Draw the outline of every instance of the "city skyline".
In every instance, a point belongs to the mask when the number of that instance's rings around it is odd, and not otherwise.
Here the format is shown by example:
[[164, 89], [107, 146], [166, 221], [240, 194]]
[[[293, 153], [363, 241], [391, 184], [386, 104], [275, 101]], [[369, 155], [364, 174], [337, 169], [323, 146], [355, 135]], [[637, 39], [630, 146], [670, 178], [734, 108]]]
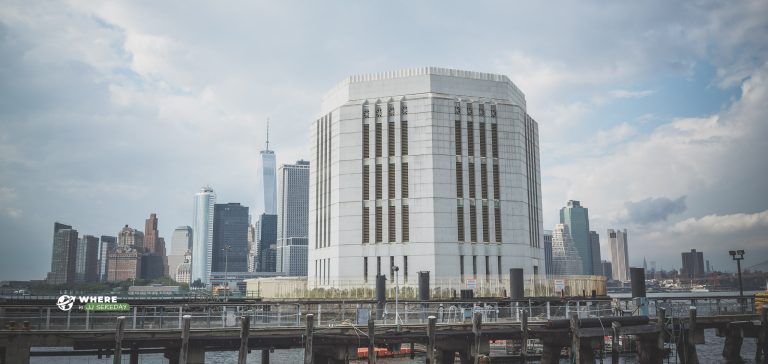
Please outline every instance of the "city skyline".
[[[260, 154], [266, 135], [266, 120], [270, 118], [270, 147], [276, 146], [277, 165], [310, 158], [310, 123], [322, 115], [317, 104], [327, 90], [349, 74], [364, 74], [431, 65], [506, 75], [525, 92], [529, 113], [540, 123], [543, 225], [549, 229], [558, 222], [557, 210], [565, 200], [582, 200], [590, 209], [590, 229], [602, 234], [610, 227], [627, 228], [630, 233], [630, 266], [641, 266], [643, 257], [631, 246], [642, 246], [659, 269], [681, 268], [679, 255], [663, 253], [698, 249], [720, 270], [736, 270], [726, 250], [745, 249], [744, 267], [768, 261], [768, 196], [763, 185], [768, 173], [767, 125], [762, 120], [768, 106], [768, 32], [765, 1], [746, 1], [737, 3], [651, 2], [620, 4], [551, 2], [530, 4], [478, 4], [478, 11], [460, 15], [451, 8], [409, 3], [383, 9], [370, 4], [313, 3], [300, 8], [285, 4], [233, 3], [184, 7], [190, 17], [179, 17], [179, 4], [95, 3], [60, 3], [41, 5], [9, 1], [0, 8], [0, 53], [4, 71], [0, 94], [0, 279], [42, 279], [51, 268], [51, 223], [61, 220], [85, 233], [113, 235], [115, 225], [143, 226], [149, 210], [164, 218], [159, 236], [171, 236], [173, 226], [192, 225], [193, 194], [201, 185], [212, 184], [218, 193], [247, 206], [263, 206], [256, 187]], [[398, 30], [366, 26], [368, 19], [400, 19]], [[387, 52], [376, 52], [371, 40], [385, 43]], [[600, 256], [611, 256], [604, 237]], [[471, 45], [471, 55], [455, 52]], [[211, 27], [198, 27], [202, 18]], [[471, 27], [453, 27], [459, 21]]]

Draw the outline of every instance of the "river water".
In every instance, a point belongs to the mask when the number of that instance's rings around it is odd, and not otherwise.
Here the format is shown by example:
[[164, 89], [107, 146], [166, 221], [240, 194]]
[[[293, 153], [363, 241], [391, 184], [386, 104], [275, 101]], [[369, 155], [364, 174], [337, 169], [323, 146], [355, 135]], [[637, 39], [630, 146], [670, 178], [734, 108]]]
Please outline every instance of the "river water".
[[[704, 364], [724, 362], [721, 354], [725, 338], [716, 337], [715, 330], [705, 330], [705, 344], [697, 345], [697, 351], [700, 363]], [[98, 359], [94, 357], [31, 357], [30, 364], [113, 364], [113, 358]], [[288, 350], [275, 350], [270, 356], [270, 362], [274, 364], [290, 364], [303, 362], [303, 349], [292, 349]], [[699, 292], [695, 293], [678, 292], [674, 293], [650, 293], [647, 298], [719, 296], [738, 296], [738, 292]], [[206, 356], [206, 363], [217, 364], [233, 363], [237, 361], [237, 352], [208, 352]], [[756, 339], [744, 338], [741, 353], [745, 363], [749, 364], [755, 363], [754, 359], [756, 350]], [[388, 364], [409, 364], [424, 363], [425, 359], [423, 353], [414, 359], [402, 358], [378, 359], [377, 363]], [[142, 354], [139, 358], [139, 364], [164, 364], [169, 362], [160, 354]], [[261, 364], [261, 355], [259, 350], [254, 350], [248, 357], [248, 364]], [[637, 360], [632, 356], [628, 356], [620, 358], [620, 363], [631, 364], [636, 364]], [[611, 294], [610, 297], [625, 298], [631, 295], [627, 293], [622, 294]], [[675, 357], [671, 357], [664, 363], [678, 363]], [[129, 357], [125, 354], [122, 359], [122, 363], [129, 363]], [[745, 292], [746, 297], [762, 292]], [[603, 359], [603, 363], [611, 363], [610, 356]], [[368, 361], [352, 361], [351, 363], [360, 364]], [[34, 351], [43, 351], [47, 348], [35, 348]], [[567, 364], [568, 360], [563, 359], [560, 364]], [[50, 350], [61, 350], [65, 348], [50, 348]], [[533, 364], [537, 361], [528, 361]]]

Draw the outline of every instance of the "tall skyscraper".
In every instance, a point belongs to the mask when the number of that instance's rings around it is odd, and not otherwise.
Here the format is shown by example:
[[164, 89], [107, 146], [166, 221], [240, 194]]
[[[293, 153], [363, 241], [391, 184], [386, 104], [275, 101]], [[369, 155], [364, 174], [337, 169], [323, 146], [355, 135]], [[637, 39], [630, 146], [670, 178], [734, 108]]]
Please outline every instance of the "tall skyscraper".
[[556, 224], [552, 234], [553, 273], [555, 276], [578, 275], [583, 274], [583, 267], [580, 255], [571, 236], [568, 224]]
[[269, 124], [267, 124], [267, 131], [266, 148], [260, 152], [262, 163], [262, 193], [264, 205], [264, 213], [270, 215], [275, 215], [277, 212], [276, 204], [277, 206], [276, 171], [276, 159], [274, 151], [269, 149]]
[[212, 271], [217, 272], [247, 272], [248, 268], [247, 264], [248, 258], [248, 241], [247, 236], [248, 230], [249, 208], [238, 203], [229, 203], [225, 204], [215, 204], [214, 211], [213, 243], [212, 256]]
[[426, 67], [414, 69], [349, 77], [327, 94], [321, 108], [323, 115], [312, 124], [311, 141], [309, 259], [309, 286], [313, 288], [352, 280], [373, 286], [376, 273], [389, 273], [394, 265], [399, 267], [401, 283], [416, 285], [413, 272], [430, 270], [432, 283], [454, 278], [496, 280], [508, 276], [510, 268], [523, 268], [527, 274], [536, 274], [545, 263], [543, 250], [538, 125], [527, 113], [524, 94], [505, 76], [485, 73]]
[[550, 230], [544, 230], [543, 236], [545, 260], [546, 272], [547, 275], [554, 275], [554, 270], [553, 260], [552, 231]]
[[290, 276], [307, 276], [307, 251], [309, 200], [309, 173], [310, 167], [309, 162], [301, 160], [293, 164], [281, 164], [278, 175], [279, 195], [277, 228], [278, 228], [276, 256], [276, 271], [285, 273]]
[[216, 198], [214, 190], [209, 186], [205, 186], [199, 192], [195, 194], [195, 205], [193, 227], [193, 242], [191, 271], [191, 275], [190, 279], [193, 284], [198, 279], [204, 284], [208, 284], [210, 279], [212, 256], [213, 226], [214, 208]]
[[589, 231], [589, 238], [591, 247], [592, 261], [592, 267], [591, 274], [597, 276], [602, 276], [603, 274], [602, 264], [599, 235], [596, 231]]
[[67, 225], [56, 222], [54, 226], [53, 245], [52, 249], [51, 270], [47, 278], [48, 284], [70, 284], [75, 282], [76, 274], [76, 265], [78, 238], [78, 231]]
[[[248, 244], [249, 248], [248, 259], [248, 272], [256, 272], [257, 270], [258, 249], [257, 240], [256, 228], [255, 224], [249, 223], [248, 228]], [[249, 218], [250, 221], [250, 215]]]
[[98, 276], [99, 268], [98, 264], [99, 244], [99, 238], [91, 235], [84, 235], [79, 241], [77, 249], [76, 274], [76, 282], [82, 283], [87, 282], [98, 282]]
[[618, 230], [608, 229], [607, 233], [609, 237], [611, 252], [612, 279], [625, 282], [629, 280], [628, 248], [627, 233], [626, 228], [622, 231]]
[[276, 272], [276, 252], [277, 230], [277, 215], [261, 214], [258, 224], [257, 246], [259, 250], [258, 259], [258, 271], [265, 272]]
[[102, 235], [100, 238], [99, 257], [99, 279], [102, 283], [107, 281], [107, 270], [108, 256], [109, 252], [114, 250], [117, 246], [117, 238], [113, 236]]
[[588, 209], [581, 206], [579, 201], [569, 200], [566, 206], [560, 209], [560, 223], [568, 225], [572, 239], [578, 252], [582, 262], [582, 274], [590, 275], [593, 274], [592, 251], [592, 244], [590, 239], [589, 220]]
[[691, 252], [685, 252], [681, 253], [682, 257], [682, 265], [681, 276], [685, 278], [691, 278], [695, 279], [704, 277], [705, 273], [704, 267], [705, 268], [703, 256], [703, 252], [697, 252], [696, 249], [691, 249]]
[[144, 244], [144, 254], [142, 272], [142, 278], [148, 279], [152, 279], [168, 275], [167, 260], [164, 238], [159, 236], [158, 225], [158, 220], [155, 213], [151, 213], [149, 218], [145, 221]]
[[172, 276], [174, 276], [178, 265], [184, 263], [184, 256], [188, 250], [191, 253], [193, 241], [193, 234], [191, 226], [180, 226], [174, 229], [171, 239], [171, 254], [168, 255], [168, 266]]
[[607, 281], [609, 281], [613, 280], [612, 267], [612, 266], [611, 262], [604, 260], [602, 262], [602, 266], [603, 276], [605, 276]]

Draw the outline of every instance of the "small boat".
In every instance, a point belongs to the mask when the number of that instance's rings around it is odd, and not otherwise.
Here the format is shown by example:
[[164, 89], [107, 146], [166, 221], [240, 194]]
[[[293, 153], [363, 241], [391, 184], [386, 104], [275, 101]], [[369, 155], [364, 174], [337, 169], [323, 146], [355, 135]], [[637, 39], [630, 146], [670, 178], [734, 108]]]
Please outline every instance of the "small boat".
[[702, 285], [693, 285], [690, 290], [690, 292], [710, 292], [708, 288], [706, 286]]

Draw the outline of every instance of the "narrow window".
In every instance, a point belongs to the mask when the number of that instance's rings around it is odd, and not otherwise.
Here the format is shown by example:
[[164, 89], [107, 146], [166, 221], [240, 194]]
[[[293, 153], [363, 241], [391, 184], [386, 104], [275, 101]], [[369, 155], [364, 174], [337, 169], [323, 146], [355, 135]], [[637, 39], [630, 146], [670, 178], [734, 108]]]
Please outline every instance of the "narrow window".
[[362, 141], [363, 145], [362, 156], [363, 159], [368, 158], [370, 157], [369, 142], [369, 132], [370, 126], [367, 124], [363, 124], [363, 130]]
[[483, 234], [482, 238], [483, 242], [490, 242], [489, 223], [489, 208], [487, 200], [482, 200], [482, 230]]
[[408, 164], [409, 163], [405, 162], [401, 164], [401, 197], [404, 198], [408, 198], [409, 196], [409, 187], [408, 189], [409, 177]]
[[470, 241], [473, 242], [477, 242], [477, 225], [476, 206], [472, 200], [470, 203]]
[[486, 157], [486, 132], [485, 123], [480, 121], [479, 126], [480, 150], [480, 156], [482, 157]]
[[502, 264], [502, 260], [501, 256], [497, 256], [497, 262], [498, 280], [501, 281], [502, 281], [503, 278], [502, 273], [502, 267], [501, 269]]
[[377, 277], [381, 275], [381, 257], [379, 256], [377, 256]]
[[500, 198], [500, 187], [499, 180], [500, 178], [499, 165], [497, 161], [494, 161], [492, 177], [493, 179], [494, 200], [499, 200]]
[[401, 123], [401, 155], [404, 156], [408, 155], [408, 121], [404, 119]]
[[378, 205], [375, 208], [375, 242], [377, 243], [381, 243], [382, 241], [382, 206]]
[[474, 278], [477, 278], [477, 256], [475, 255], [473, 255], [472, 258], [473, 274]]
[[394, 260], [394, 256], [390, 256], [390, 281], [393, 282], [394, 282], [394, 265], [395, 267]]
[[464, 283], [465, 279], [464, 266], [464, 256], [460, 254], [459, 259], [460, 275], [460, 279], [461, 283]]
[[462, 153], [462, 138], [461, 125], [461, 121], [456, 119], [455, 124], [455, 154], [457, 155], [461, 155]]
[[389, 163], [388, 176], [388, 198], [390, 199], [394, 199], [395, 197], [395, 185], [396, 187], [395, 180], [395, 164], [394, 163], [390, 164]]
[[500, 208], [497, 203], [497, 205], [494, 210], [495, 218], [495, 228], [496, 242], [498, 243], [502, 243], [502, 222]]
[[403, 282], [407, 282], [408, 280], [408, 256], [403, 256]]
[[490, 269], [489, 256], [485, 256], [485, 261], [486, 281], [490, 281]]
[[380, 164], [376, 164], [375, 167], [375, 199], [378, 200], [382, 199], [382, 165]]
[[388, 156], [394, 156], [395, 154], [395, 122], [391, 120], [388, 124], [387, 136], [388, 138]]
[[498, 158], [498, 151], [499, 147], [498, 143], [498, 139], [497, 124], [491, 124], [491, 130], [492, 136], [491, 134], [492, 142], [492, 157], [494, 158]]
[[369, 195], [370, 191], [369, 181], [370, 177], [369, 165], [365, 164], [367, 165], [363, 165], [362, 180], [362, 198], [363, 200], [367, 200], [371, 197]]
[[458, 198], [463, 198], [463, 173], [462, 162], [460, 161], [456, 161], [456, 193]]
[[487, 199], [488, 197], [488, 187], [487, 164], [483, 162], [482, 164], [481, 162], [481, 182], [480, 186], [481, 196], [482, 199]]
[[469, 121], [467, 123], [467, 140], [468, 156], [474, 156], [474, 133], [473, 122]]
[[363, 208], [362, 225], [363, 223], [362, 230], [362, 242], [364, 243], [368, 243], [370, 242], [370, 238], [369, 219], [370, 218], [369, 213], [369, 207], [365, 206]]
[[462, 200], [456, 200], [458, 201], [457, 212], [457, 225], [458, 237], [458, 241], [461, 242], [465, 241], [464, 218], [464, 210]]
[[368, 259], [367, 257], [363, 257], [363, 263], [364, 273], [363, 271], [364, 282], [368, 283]]
[[401, 221], [402, 229], [402, 242], [409, 242], [409, 208], [406, 201], [404, 199], [404, 203], [401, 209], [401, 215], [402, 223]]
[[475, 169], [475, 165], [471, 160], [468, 165], [469, 188], [469, 198], [472, 199], [476, 198]]
[[396, 242], [396, 220], [395, 207], [392, 202], [388, 208], [388, 242]]
[[382, 134], [381, 125], [383, 125], [379, 122], [375, 122], [375, 157], [381, 157], [382, 155]]

